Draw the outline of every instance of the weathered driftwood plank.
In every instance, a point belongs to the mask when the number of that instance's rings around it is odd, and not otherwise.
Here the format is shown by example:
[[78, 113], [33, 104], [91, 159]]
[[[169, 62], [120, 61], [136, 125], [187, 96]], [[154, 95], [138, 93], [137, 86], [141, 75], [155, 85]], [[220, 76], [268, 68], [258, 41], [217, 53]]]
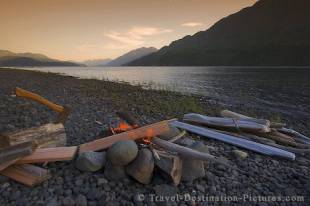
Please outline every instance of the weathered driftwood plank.
[[165, 132], [169, 131], [169, 122], [173, 121], [171, 120], [165, 120], [167, 121], [163, 121], [149, 125], [145, 126], [125, 132], [107, 137], [98, 139], [94, 141], [80, 145], [80, 147], [79, 152], [96, 151], [102, 150], [107, 148], [109, 147], [116, 142], [123, 140], [135, 140], [140, 139], [146, 137], [150, 137], [150, 138], [161, 134]]
[[13, 165], [0, 172], [0, 174], [10, 178], [16, 181], [26, 185], [29, 186], [34, 186], [46, 180], [51, 177], [50, 173], [45, 169], [32, 165], [28, 164], [24, 164], [22, 165]]
[[56, 124], [50, 123], [38, 127], [34, 127], [10, 133], [5, 135], [7, 140], [8, 141], [10, 145], [14, 145], [19, 144], [23, 142], [30, 141], [32, 141], [34, 145], [38, 148], [54, 147], [58, 147], [65, 146], [66, 144], [66, 133], [63, 124]]
[[243, 139], [222, 133], [213, 131], [209, 129], [196, 126], [176, 121], [170, 124], [177, 127], [202, 136], [222, 141], [236, 146], [254, 151], [259, 153], [268, 155], [272, 156], [276, 156], [286, 158], [293, 160], [295, 160], [295, 154], [275, 147], [273, 147], [255, 142], [244, 139]]
[[24, 157], [31, 154], [33, 150], [32, 149], [32, 142], [30, 141], [26, 142], [24, 142], [16, 145], [10, 146], [0, 149], [0, 163], [1, 163], [13, 160], [19, 158]]
[[207, 126], [226, 129], [243, 131], [252, 132], [269, 132], [270, 130], [269, 126], [263, 125], [255, 122], [243, 120], [229, 118], [213, 117], [192, 113], [188, 114], [185, 114], [183, 118], [184, 121], [194, 123], [202, 124]]
[[21, 159], [16, 162], [16, 164], [36, 163], [52, 162], [59, 161], [68, 161], [73, 160], [75, 156], [77, 151], [77, 146], [72, 146], [70, 147], [62, 147], [50, 148], [46, 148], [36, 149], [32, 154]]

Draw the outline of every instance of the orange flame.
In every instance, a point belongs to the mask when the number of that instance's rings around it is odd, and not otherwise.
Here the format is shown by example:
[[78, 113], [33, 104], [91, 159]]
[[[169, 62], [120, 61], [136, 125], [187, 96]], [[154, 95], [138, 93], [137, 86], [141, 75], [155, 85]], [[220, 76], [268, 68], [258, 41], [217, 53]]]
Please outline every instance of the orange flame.
[[120, 123], [118, 127], [113, 129], [115, 132], [123, 132], [133, 129], [133, 127], [123, 122], [120, 122]]
[[[134, 125], [132, 126], [124, 122], [120, 122], [118, 127], [116, 128], [111, 128], [114, 132], [119, 133], [128, 131], [139, 127], [138, 125]], [[142, 139], [143, 143], [146, 144], [150, 144], [151, 142], [152, 137], [156, 136], [154, 134], [154, 130], [150, 128], [151, 129], [148, 129], [146, 133], [147, 133], [145, 138]]]

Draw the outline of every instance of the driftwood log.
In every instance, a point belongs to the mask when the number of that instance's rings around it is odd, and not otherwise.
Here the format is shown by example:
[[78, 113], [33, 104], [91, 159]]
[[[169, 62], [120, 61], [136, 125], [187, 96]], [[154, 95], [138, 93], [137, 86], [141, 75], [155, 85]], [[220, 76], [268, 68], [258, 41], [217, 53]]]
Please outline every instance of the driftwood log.
[[228, 118], [215, 117], [211, 117], [203, 115], [192, 113], [188, 114], [184, 114], [183, 120], [187, 122], [196, 123], [212, 127], [225, 129], [242, 131], [253, 132], [259, 132], [263, 133], [270, 132], [270, 127], [256, 122], [244, 120]]
[[155, 164], [163, 176], [170, 180], [171, 181], [177, 186], [180, 183], [182, 175], [182, 161], [180, 157], [176, 155], [170, 154], [166, 152], [157, 150], [155, 150], [159, 157], [159, 159], [155, 159]]
[[155, 137], [152, 139], [152, 143], [159, 147], [171, 152], [174, 152], [186, 157], [189, 158], [197, 159], [207, 161], [213, 161], [217, 163], [225, 165], [231, 167], [229, 164], [221, 159], [209, 154], [197, 151], [180, 145], [161, 139], [157, 137]]
[[281, 128], [285, 126], [286, 124], [283, 123], [271, 122], [268, 120], [262, 119], [258, 119], [254, 118], [244, 115], [234, 112], [227, 110], [222, 110], [221, 112], [221, 116], [224, 117], [229, 118], [233, 118], [242, 120], [252, 121], [256, 122], [260, 124], [263, 124], [264, 122], [268, 124], [269, 121], [269, 126], [272, 128]]
[[2, 139], [10, 145], [16, 145], [24, 142], [31, 141], [32, 141], [34, 146], [38, 148], [54, 147], [58, 147], [65, 146], [67, 141], [65, 129], [63, 125], [64, 124], [56, 124], [50, 123], [38, 127], [34, 127], [10, 133], [3, 135]]
[[244, 148], [263, 154], [272, 156], [276, 156], [286, 158], [293, 160], [295, 160], [295, 154], [292, 153], [275, 147], [273, 147], [259, 143], [253, 141], [242, 139], [239, 138], [231, 135], [229, 135], [222, 133], [213, 131], [209, 129], [196, 126], [176, 121], [175, 120], [172, 124], [172, 125], [177, 127], [199, 135], [224, 142], [230, 144], [243, 148]]

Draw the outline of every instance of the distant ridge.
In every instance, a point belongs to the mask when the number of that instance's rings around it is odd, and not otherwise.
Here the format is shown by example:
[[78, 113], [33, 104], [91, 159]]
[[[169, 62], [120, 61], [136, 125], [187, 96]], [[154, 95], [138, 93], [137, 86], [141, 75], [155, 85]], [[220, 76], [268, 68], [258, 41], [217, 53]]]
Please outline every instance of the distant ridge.
[[93, 67], [98, 66], [105, 66], [110, 62], [113, 60], [108, 58], [106, 59], [95, 59], [83, 61], [82, 63], [86, 65], [87, 66]]
[[84, 66], [81, 64], [79, 64], [68, 61], [63, 61], [52, 59], [42, 54], [32, 53], [15, 53], [10, 51], [4, 50], [0, 50], [0, 66], [11, 66], [9, 67], [16, 66], [20, 67], [43, 66]]
[[137, 66], [205, 66], [211, 65], [228, 66], [246, 66], [250, 65], [257, 66], [284, 66], [288, 65], [293, 66], [310, 66], [310, 11], [310, 0], [260, 0], [251, 7], [245, 8], [238, 12], [220, 20], [207, 30], [199, 32], [192, 36], [187, 36], [182, 39], [173, 42], [168, 46], [164, 47], [158, 51], [133, 61], [126, 65]]
[[157, 51], [157, 49], [153, 47], [147, 47], [149, 48], [143, 47], [131, 51], [109, 62], [106, 66], [122, 66], [127, 64], [130, 62], [140, 58], [144, 56], [148, 55]]

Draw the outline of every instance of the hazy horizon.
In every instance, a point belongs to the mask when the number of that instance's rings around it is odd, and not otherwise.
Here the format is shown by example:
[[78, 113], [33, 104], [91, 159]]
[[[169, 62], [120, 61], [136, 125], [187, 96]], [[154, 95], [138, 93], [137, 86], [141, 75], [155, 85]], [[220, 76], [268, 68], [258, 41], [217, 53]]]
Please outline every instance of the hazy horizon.
[[52, 1], [44, 0], [30, 0], [26, 1], [10, 0], [2, 0], [0, 10], [1, 34], [0, 43], [1, 49], [16, 52], [27, 52], [40, 53], [56, 59], [64, 60], [81, 61], [93, 59], [115, 58], [131, 50], [143, 47], [153, 47], [160, 48], [170, 43], [187, 35], [191, 35], [199, 31], [206, 30], [216, 22], [222, 18], [254, 4], [257, 0], [194, 0], [190, 1], [184, 0], [160, 0], [156, 1], [144, 0], [123, 1], [119, 0], [105, 0], [101, 1], [97, 0], [86, 1], [80, 0], [56, 0]]

